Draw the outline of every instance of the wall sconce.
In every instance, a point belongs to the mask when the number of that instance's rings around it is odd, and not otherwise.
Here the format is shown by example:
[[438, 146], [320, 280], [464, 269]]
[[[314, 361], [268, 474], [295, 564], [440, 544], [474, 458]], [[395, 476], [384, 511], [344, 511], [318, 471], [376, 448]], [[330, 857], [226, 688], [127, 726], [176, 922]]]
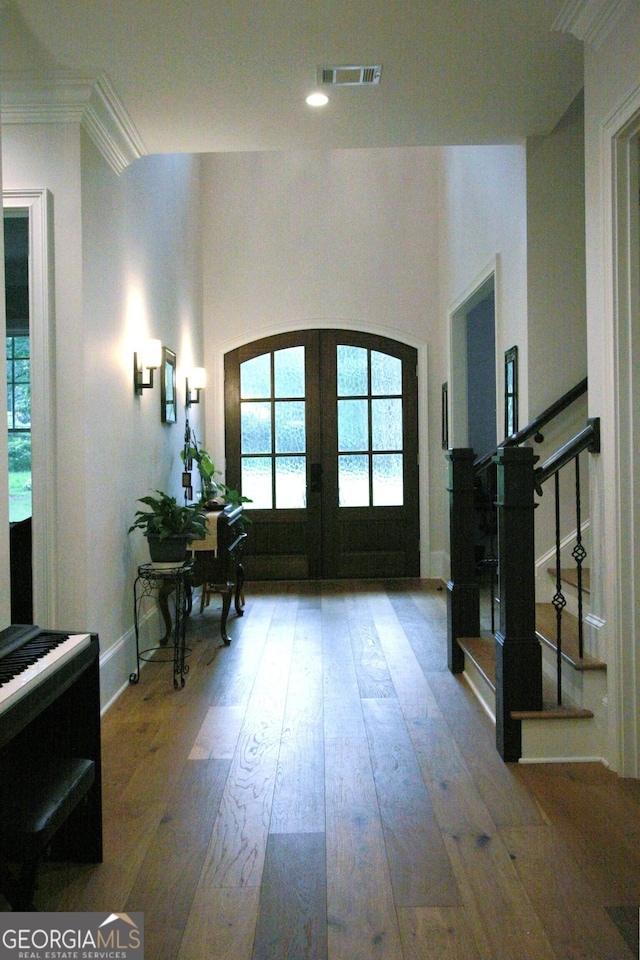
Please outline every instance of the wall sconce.
[[[145, 342], [140, 353], [134, 351], [134, 389], [136, 395], [142, 395], [144, 389], [152, 388], [154, 384], [154, 380], [153, 376], [154, 370], [161, 366], [162, 358], [162, 348], [161, 341], [157, 339], [150, 339]], [[144, 371], [146, 368], [149, 372], [149, 378], [147, 382], [144, 381]]]
[[[204, 368], [198, 367], [191, 370], [190, 378], [186, 377], [186, 406], [188, 407], [192, 404], [200, 403], [200, 391], [205, 387], [206, 379], [206, 373]], [[192, 391], [197, 395], [194, 397]]]

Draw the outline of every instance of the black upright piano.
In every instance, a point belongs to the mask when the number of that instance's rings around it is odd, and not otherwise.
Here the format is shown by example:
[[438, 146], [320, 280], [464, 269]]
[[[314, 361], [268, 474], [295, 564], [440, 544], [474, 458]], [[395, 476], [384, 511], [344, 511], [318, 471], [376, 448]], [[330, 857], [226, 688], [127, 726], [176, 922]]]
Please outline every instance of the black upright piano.
[[17, 806], [11, 781], [14, 776], [21, 790], [47, 792], [52, 786], [47, 780], [79, 758], [91, 765], [91, 786], [47, 845], [51, 858], [84, 862], [100, 862], [102, 858], [102, 805], [99, 672], [99, 642], [97, 634], [45, 630], [35, 626], [13, 626], [0, 632], [0, 825], [0, 838], [3, 833], [11, 839], [10, 819]]

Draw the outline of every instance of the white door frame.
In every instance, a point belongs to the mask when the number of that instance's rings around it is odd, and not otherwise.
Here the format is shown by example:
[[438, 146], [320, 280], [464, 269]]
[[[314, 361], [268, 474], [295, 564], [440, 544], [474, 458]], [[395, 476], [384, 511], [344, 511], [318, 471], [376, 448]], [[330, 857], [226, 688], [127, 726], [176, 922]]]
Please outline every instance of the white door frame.
[[47, 189], [3, 190], [3, 208], [26, 210], [29, 220], [29, 304], [30, 310], [32, 437], [32, 466], [33, 620], [41, 626], [49, 626], [57, 622], [56, 503], [55, 409], [54, 300], [53, 249], [52, 234], [53, 226], [52, 195]]
[[601, 487], [603, 505], [598, 518], [601, 529], [593, 540], [600, 544], [600, 556], [595, 562], [607, 573], [597, 585], [608, 622], [607, 652], [610, 711], [610, 747], [614, 767], [623, 776], [640, 777], [640, 652], [636, 646], [640, 631], [640, 452], [636, 446], [640, 422], [640, 213], [638, 206], [640, 147], [640, 84], [602, 126], [600, 172], [604, 214], [603, 275], [604, 336], [607, 349], [603, 411], [593, 411], [602, 417], [603, 453], [602, 464], [594, 473], [594, 484]]

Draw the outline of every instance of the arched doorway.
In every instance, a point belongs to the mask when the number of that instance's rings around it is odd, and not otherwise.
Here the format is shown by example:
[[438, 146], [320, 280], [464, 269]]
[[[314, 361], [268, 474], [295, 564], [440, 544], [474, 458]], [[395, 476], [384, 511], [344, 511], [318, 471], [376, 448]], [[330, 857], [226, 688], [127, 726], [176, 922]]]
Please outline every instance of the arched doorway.
[[417, 389], [417, 350], [385, 337], [353, 331], [324, 329], [289, 332], [246, 344], [225, 355], [225, 422], [227, 481], [253, 500], [250, 556], [247, 561], [247, 575], [254, 579], [350, 578], [419, 576], [419, 531]]

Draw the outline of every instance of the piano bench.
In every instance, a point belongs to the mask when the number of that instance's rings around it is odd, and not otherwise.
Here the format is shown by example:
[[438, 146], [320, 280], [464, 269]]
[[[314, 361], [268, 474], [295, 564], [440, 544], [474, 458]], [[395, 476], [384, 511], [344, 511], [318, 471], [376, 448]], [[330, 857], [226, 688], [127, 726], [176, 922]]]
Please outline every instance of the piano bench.
[[[92, 760], [65, 758], [30, 758], [0, 764], [0, 856], [2, 863], [0, 870], [0, 890], [15, 911], [34, 911], [33, 900], [39, 863], [53, 837], [90, 790], [95, 780], [95, 764]], [[14, 876], [7, 864], [21, 864], [18, 876]]]

